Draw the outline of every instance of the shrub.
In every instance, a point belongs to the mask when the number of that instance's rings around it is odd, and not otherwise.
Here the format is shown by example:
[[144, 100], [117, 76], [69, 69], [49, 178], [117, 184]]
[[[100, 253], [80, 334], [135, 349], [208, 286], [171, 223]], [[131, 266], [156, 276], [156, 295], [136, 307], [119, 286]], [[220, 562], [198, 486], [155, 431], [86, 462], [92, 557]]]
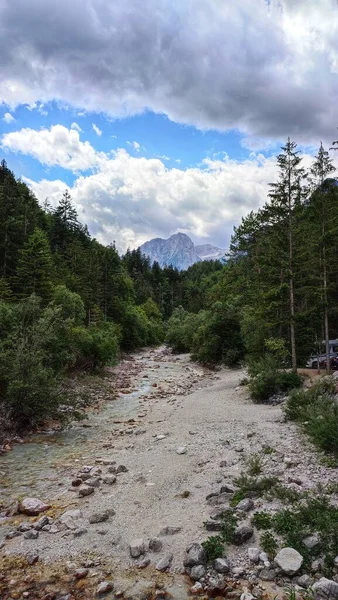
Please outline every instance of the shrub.
[[270, 560], [273, 560], [276, 555], [278, 547], [278, 543], [276, 539], [270, 531], [266, 531], [261, 535], [260, 540], [260, 545], [262, 549], [268, 556]]
[[222, 536], [211, 536], [201, 544], [206, 552], [208, 562], [211, 562], [218, 558], [222, 557], [224, 552], [224, 542]]
[[260, 512], [258, 512], [253, 515], [252, 522], [254, 526], [258, 529], [270, 529], [272, 526], [272, 515], [264, 511]]
[[75, 357], [74, 367], [90, 370], [96, 370], [101, 368], [106, 364], [116, 364], [119, 352], [120, 328], [114, 324], [109, 322], [104, 322], [99, 325], [87, 328], [83, 327], [77, 327], [72, 330], [72, 346]]
[[252, 476], [260, 474], [262, 470], [261, 457], [257, 454], [253, 454], [255, 455], [250, 456], [247, 462], [248, 464], [248, 474]]
[[334, 391], [334, 381], [330, 378], [325, 378], [308, 391], [297, 391], [290, 394], [285, 410], [286, 414], [289, 419], [299, 421], [306, 432], [317, 446], [326, 452], [330, 452], [338, 457], [338, 406], [333, 395]]
[[249, 387], [252, 399], [256, 402], [265, 402], [273, 395], [280, 393], [285, 393], [302, 385], [302, 378], [296, 373], [283, 370], [279, 370], [277, 362], [275, 358], [267, 354], [264, 358], [259, 361], [249, 365], [249, 372], [250, 376]]

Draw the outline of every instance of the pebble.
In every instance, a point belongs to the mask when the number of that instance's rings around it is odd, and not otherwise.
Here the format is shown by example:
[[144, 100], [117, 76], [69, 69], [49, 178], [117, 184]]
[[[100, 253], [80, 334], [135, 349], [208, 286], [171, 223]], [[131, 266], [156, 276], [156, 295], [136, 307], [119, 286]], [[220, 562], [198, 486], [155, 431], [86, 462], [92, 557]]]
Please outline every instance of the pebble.
[[239, 510], [247, 512], [254, 508], [254, 503], [252, 499], [250, 498], [246, 498], [242, 500], [235, 506], [236, 510]]
[[203, 587], [201, 583], [200, 582], [196, 582], [190, 589], [191, 594], [194, 595], [198, 595], [202, 593], [203, 591]]
[[26, 559], [29, 565], [32, 565], [39, 561], [39, 554], [36, 552], [30, 552], [26, 555]]
[[260, 557], [260, 550], [259, 548], [251, 547], [252, 548], [248, 548], [248, 555], [250, 562], [255, 563], [259, 563]]
[[24, 533], [24, 538], [27, 539], [37, 539], [39, 536], [39, 532], [35, 530], [29, 530]]
[[184, 562], [184, 567], [192, 567], [196, 565], [203, 564], [207, 564], [207, 556], [205, 551], [202, 545], [197, 543], [192, 543], [187, 547]]
[[106, 510], [108, 511], [97, 512], [99, 513], [93, 513], [89, 518], [89, 523], [91, 524], [95, 524], [107, 521], [110, 518], [108, 517], [115, 514], [115, 511], [110, 511]]
[[83, 579], [83, 578], [87, 577], [88, 573], [89, 572], [87, 568], [77, 568], [74, 573], [74, 577], [79, 580], [79, 579]]
[[36, 498], [24, 498], [19, 504], [19, 512], [26, 515], [31, 516], [36, 516], [43, 512], [47, 511], [51, 506]]
[[191, 568], [190, 574], [190, 578], [194, 581], [198, 581], [205, 577], [207, 573], [207, 569], [206, 566], [201, 564], [202, 565], [196, 565]]
[[240, 545], [242, 544], [251, 538], [254, 532], [253, 528], [250, 526], [244, 524], [238, 526], [235, 531], [234, 538], [234, 544], [236, 545]]
[[229, 572], [230, 568], [229, 562], [224, 558], [216, 558], [213, 564], [214, 569], [219, 573], [224, 574]]
[[180, 447], [179, 446], [176, 450], [176, 452], [179, 456], [180, 455], [186, 454], [187, 450], [188, 449], [184, 446]]
[[151, 538], [149, 542], [149, 549], [153, 552], [159, 552], [162, 550], [163, 544], [161, 540], [157, 538]]
[[116, 470], [117, 475], [119, 473], [124, 473], [128, 472], [128, 468], [124, 465], [119, 465]]
[[103, 483], [107, 484], [108, 485], [113, 485], [116, 481], [117, 479], [115, 475], [111, 474], [106, 474], [102, 479]]

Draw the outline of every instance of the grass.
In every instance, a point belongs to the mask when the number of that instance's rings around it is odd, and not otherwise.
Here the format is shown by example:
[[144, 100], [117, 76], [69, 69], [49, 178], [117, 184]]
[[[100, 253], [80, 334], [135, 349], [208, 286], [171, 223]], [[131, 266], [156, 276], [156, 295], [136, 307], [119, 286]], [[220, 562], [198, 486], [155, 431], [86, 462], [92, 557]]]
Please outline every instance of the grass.
[[270, 529], [272, 526], [272, 519], [273, 519], [272, 515], [264, 511], [260, 512], [258, 512], [254, 514], [252, 520], [252, 524], [258, 529]]
[[262, 449], [263, 454], [267, 455], [271, 455], [271, 454], [275, 453], [275, 449], [272, 447], [268, 445], [264, 445]]

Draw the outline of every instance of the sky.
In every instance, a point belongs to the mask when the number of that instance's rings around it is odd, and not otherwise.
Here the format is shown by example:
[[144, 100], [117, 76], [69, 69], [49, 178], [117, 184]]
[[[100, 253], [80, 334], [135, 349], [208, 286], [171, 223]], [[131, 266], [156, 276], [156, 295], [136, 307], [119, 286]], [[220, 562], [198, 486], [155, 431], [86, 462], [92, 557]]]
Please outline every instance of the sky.
[[41, 203], [47, 198], [55, 206], [65, 190], [69, 189], [81, 221], [88, 224], [90, 234], [106, 245], [114, 241], [121, 253], [154, 237], [167, 237], [179, 231], [186, 233], [197, 243], [211, 243], [223, 248], [228, 246], [232, 230], [249, 211], [255, 210], [266, 201], [269, 183], [277, 178], [276, 156], [289, 135], [296, 142], [304, 158], [304, 166], [309, 166], [321, 140], [328, 149], [338, 136], [338, 0], [120, 0], [1, 0], [0, 8], [0, 157], [5, 159], [11, 169], [29, 185]]

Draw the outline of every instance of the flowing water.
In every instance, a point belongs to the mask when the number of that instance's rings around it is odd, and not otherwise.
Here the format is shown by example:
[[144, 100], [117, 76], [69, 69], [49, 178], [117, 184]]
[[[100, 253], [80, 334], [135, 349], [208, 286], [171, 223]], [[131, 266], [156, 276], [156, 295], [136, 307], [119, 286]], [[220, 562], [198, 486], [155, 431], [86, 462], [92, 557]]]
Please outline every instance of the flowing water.
[[23, 444], [16, 444], [10, 452], [0, 457], [0, 498], [5, 499], [16, 498], [22, 496], [41, 496], [47, 499], [53, 497], [59, 481], [61, 469], [74, 466], [74, 462], [83, 461], [97, 452], [99, 446], [102, 450], [102, 441], [109, 440], [112, 430], [120, 428], [114, 421], [121, 420], [125, 421], [135, 417], [143, 408], [140, 396], [149, 393], [151, 382], [150, 376], [149, 379], [140, 378], [136, 390], [108, 402], [97, 412], [90, 413], [89, 418], [84, 427], [81, 422], [74, 423], [68, 428], [60, 432], [51, 432], [33, 436]]

